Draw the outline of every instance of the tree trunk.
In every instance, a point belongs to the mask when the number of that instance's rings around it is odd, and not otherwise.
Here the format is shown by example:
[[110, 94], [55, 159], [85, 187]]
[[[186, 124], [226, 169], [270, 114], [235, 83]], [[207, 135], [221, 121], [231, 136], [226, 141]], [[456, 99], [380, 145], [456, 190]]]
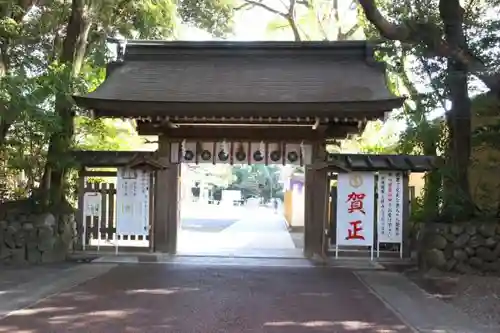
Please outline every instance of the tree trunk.
[[[441, 180], [441, 176], [438, 170], [433, 170], [428, 172], [425, 179], [425, 183], [423, 199], [423, 204], [424, 212], [426, 219], [430, 221], [436, 218], [439, 214], [440, 190], [442, 184]], [[423, 145], [423, 154], [430, 156], [436, 155], [437, 147], [436, 142], [432, 140], [424, 140]]]
[[[57, 205], [64, 199], [64, 186], [70, 157], [69, 152], [72, 142], [74, 131], [74, 112], [72, 108], [72, 104], [64, 92], [58, 92], [56, 96], [55, 111], [59, 118], [60, 124], [59, 128], [51, 135], [50, 142], [45, 170], [42, 182], [43, 186], [44, 204]], [[68, 85], [80, 71], [82, 63], [83, 55], [85, 53], [87, 37], [90, 30], [90, 21], [85, 12], [85, 0], [72, 0], [71, 12], [67, 26], [67, 31], [60, 56], [60, 62], [68, 66], [67, 74]]]
[[[474, 207], [471, 197], [468, 173], [471, 148], [471, 103], [468, 94], [468, 87], [467, 78], [468, 70], [466, 65], [449, 57], [447, 67], [447, 80], [448, 96], [451, 102], [452, 106], [447, 115], [448, 132], [448, 147], [446, 157], [446, 167], [443, 184], [444, 200], [443, 211], [445, 216], [454, 219], [466, 219], [474, 214]], [[463, 12], [458, 0], [440, 0], [440, 14], [444, 24], [445, 37], [448, 44], [458, 48], [467, 48], [466, 40], [463, 29]]]
[[0, 150], [3, 149], [4, 145], [5, 145], [6, 141], [7, 134], [10, 128], [10, 123], [3, 119], [1, 120], [0, 121]]

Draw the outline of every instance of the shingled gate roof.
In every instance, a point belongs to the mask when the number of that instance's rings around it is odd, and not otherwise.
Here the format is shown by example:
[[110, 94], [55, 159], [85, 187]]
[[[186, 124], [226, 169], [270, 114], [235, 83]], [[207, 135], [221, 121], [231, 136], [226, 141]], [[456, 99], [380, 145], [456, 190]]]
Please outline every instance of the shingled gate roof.
[[437, 157], [433, 156], [405, 155], [383, 155], [361, 154], [329, 154], [327, 158], [327, 166], [346, 171], [401, 171], [424, 172], [435, 169], [438, 165], [438, 161]]
[[[382, 155], [360, 154], [331, 154], [327, 156], [326, 167], [330, 167], [334, 169], [345, 171], [400, 171], [423, 172], [429, 171], [438, 167], [438, 158], [431, 156], [401, 155]], [[133, 160], [141, 158], [150, 159], [154, 157], [154, 152], [134, 151], [73, 151], [73, 155], [75, 162], [81, 166], [90, 167], [117, 167], [129, 165]]]
[[381, 117], [386, 112], [402, 105], [402, 99], [391, 94], [386, 85], [384, 67], [374, 62], [372, 46], [365, 41], [330, 42], [162, 42], [135, 41], [127, 43], [123, 61], [109, 66], [107, 79], [94, 91], [84, 96], [74, 96], [78, 105], [95, 110], [96, 116], [194, 116], [296, 116]]

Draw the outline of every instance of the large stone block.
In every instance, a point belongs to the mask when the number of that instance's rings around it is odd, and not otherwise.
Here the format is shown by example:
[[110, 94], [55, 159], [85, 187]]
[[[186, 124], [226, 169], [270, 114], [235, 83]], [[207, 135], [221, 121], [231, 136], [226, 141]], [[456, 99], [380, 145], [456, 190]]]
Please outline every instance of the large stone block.
[[428, 266], [428, 267], [435, 268], [444, 268], [446, 265], [446, 258], [444, 252], [438, 249], [433, 249], [427, 250], [424, 254], [424, 259]]
[[497, 224], [493, 223], [484, 223], [482, 224], [481, 224], [478, 230], [480, 234], [484, 237], [488, 238], [489, 237], [493, 237], [496, 233]]
[[39, 250], [43, 252], [51, 250], [53, 248], [56, 238], [54, 231], [51, 227], [43, 226], [45, 227], [38, 228], [37, 242], [37, 246]]
[[429, 224], [420, 228], [421, 232], [419, 236], [421, 239], [419, 250], [424, 261], [426, 269], [439, 269], [449, 271], [453, 271], [465, 274], [487, 274], [500, 273], [500, 234], [496, 233], [500, 230], [500, 225], [497, 221], [491, 222], [475, 222], [445, 225], [441, 224]]
[[34, 248], [27, 248], [26, 251], [27, 261], [32, 264], [37, 264], [42, 262], [42, 254], [36, 247]]
[[15, 248], [17, 249], [12, 249], [11, 261], [10, 263], [15, 265], [19, 265], [27, 263], [26, 258], [26, 253], [25, 248]]
[[9, 226], [5, 229], [4, 238], [4, 242], [7, 247], [11, 249], [17, 248], [16, 247], [16, 235], [17, 231], [14, 226]]
[[440, 234], [432, 234], [434, 235], [429, 235], [427, 243], [429, 248], [434, 249], [444, 250], [446, 247], [448, 243], [447, 239], [442, 235]]
[[35, 219], [35, 225], [39, 227], [45, 226], [48, 227], [56, 227], [56, 220], [55, 216], [49, 213], [45, 213], [40, 215]]

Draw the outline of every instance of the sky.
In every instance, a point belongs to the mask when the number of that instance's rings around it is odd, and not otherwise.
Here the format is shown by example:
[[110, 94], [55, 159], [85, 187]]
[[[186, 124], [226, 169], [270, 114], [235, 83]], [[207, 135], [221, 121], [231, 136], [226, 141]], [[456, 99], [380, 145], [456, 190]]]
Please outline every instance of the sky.
[[[270, 36], [267, 32], [267, 26], [275, 17], [275, 15], [261, 8], [254, 8], [254, 9], [236, 12], [234, 26], [234, 34], [225, 39], [227, 40], [242, 41], [254, 41], [275, 39], [277, 36]], [[189, 40], [196, 41], [213, 40], [212, 35], [202, 30], [184, 25], [180, 26], [179, 40]], [[279, 39], [284, 40], [292, 40], [293, 36], [285, 32]]]
[[[271, 31], [267, 28], [271, 22], [276, 21], [277, 15], [259, 7], [255, 7], [249, 10], [240, 11], [235, 15], [234, 34], [225, 40], [242, 41], [279, 40], [284, 41], [288, 40], [292, 41], [294, 37], [291, 30], [286, 28], [278, 31]], [[384, 125], [379, 133], [379, 137], [370, 137], [370, 140], [378, 141], [382, 138], [404, 131], [406, 127], [404, 120], [397, 120], [392, 117], [386, 120]], [[208, 33], [202, 30], [183, 25], [178, 36], [179, 40], [213, 40], [212, 36]], [[351, 1], [339, 0], [342, 25], [347, 29], [357, 22], [357, 12], [348, 8]], [[265, 0], [264, 3], [276, 9], [281, 10], [286, 8], [282, 2], [284, 0]], [[427, 115], [429, 120], [435, 119], [443, 116], [445, 112], [444, 108], [439, 108]], [[423, 83], [417, 84], [417, 89], [422, 92], [428, 92], [430, 88]], [[486, 88], [480, 84], [476, 81], [472, 84], [479, 87], [478, 93]], [[355, 37], [357, 39], [365, 39], [361, 30]], [[301, 13], [296, 13], [299, 18]], [[398, 112], [393, 112], [393, 116]], [[449, 108], [449, 102], [446, 107]]]
[[[224, 40], [241, 41], [259, 41], [268, 40], [293, 41], [294, 37], [290, 29], [284, 29], [277, 31], [269, 31], [268, 26], [270, 23], [276, 20], [276, 15], [264, 9], [257, 7], [251, 9], [237, 12], [234, 23], [234, 34]], [[183, 40], [201, 41], [214, 39], [209, 33], [186, 25], [182, 25], [179, 32], [178, 39]], [[370, 138], [377, 142], [382, 137], [389, 136], [393, 133], [402, 131], [405, 127], [404, 122], [391, 119], [386, 121], [380, 133], [380, 137]], [[341, 6], [340, 11], [343, 15], [341, 19], [348, 29], [356, 22], [356, 13], [349, 10], [348, 6], [351, 1], [338, 1]], [[265, 4], [271, 6], [276, 9], [280, 10], [285, 8], [280, 0], [266, 0]], [[364, 39], [363, 34], [355, 36], [359, 39]]]
[[[225, 40], [244, 41], [279, 40], [283, 41], [288, 40], [293, 41], [293, 35], [290, 29], [285, 29], [282, 31], [277, 31], [270, 33], [267, 28], [269, 24], [276, 19], [276, 15], [260, 7], [256, 7], [246, 10], [238, 11], [235, 16], [234, 23], [234, 34]], [[179, 40], [213, 40], [212, 36], [208, 33], [199, 29], [194, 28], [183, 25], [179, 35]], [[345, 0], [339, 1], [340, 11], [344, 14], [342, 20], [349, 26], [356, 18], [352, 11], [349, 14], [348, 6], [351, 1]], [[283, 4], [282, 0], [265, 0], [262, 2], [276, 10], [285, 11], [286, 7]]]

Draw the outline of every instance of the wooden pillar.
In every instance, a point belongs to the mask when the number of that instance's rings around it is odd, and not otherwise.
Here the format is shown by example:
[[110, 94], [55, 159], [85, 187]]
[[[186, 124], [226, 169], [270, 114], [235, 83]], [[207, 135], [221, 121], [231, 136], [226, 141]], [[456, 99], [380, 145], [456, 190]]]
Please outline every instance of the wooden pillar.
[[332, 244], [336, 244], [337, 218], [337, 186], [335, 186], [330, 189], [331, 204], [330, 202], [330, 228], [329, 226], [330, 234], [330, 243]]
[[79, 170], [78, 177], [77, 193], [78, 199], [78, 206], [77, 215], [75, 216], [76, 228], [76, 232], [77, 238], [73, 245], [73, 250], [82, 250], [83, 246], [82, 237], [84, 237], [83, 232], [84, 229], [83, 226], [85, 222], [84, 211], [85, 210], [84, 203], [85, 187], [86, 183], [85, 182], [85, 178], [86, 178], [84, 174], [85, 168], [82, 168]]
[[326, 258], [329, 247], [328, 229], [329, 227], [329, 216], [328, 212], [329, 208], [329, 199], [330, 195], [329, 188], [330, 181], [328, 175], [328, 170], [325, 168], [318, 170], [318, 185], [317, 183], [318, 189], [319, 198], [324, 200], [318, 200], [318, 208], [317, 206], [318, 214], [318, 229], [321, 228], [321, 230], [318, 230], [318, 237], [320, 231], [321, 234], [318, 245], [319, 253], [322, 257]]
[[315, 174], [312, 166], [306, 166], [305, 171], [304, 194], [304, 256], [309, 258], [313, 256], [314, 252], [314, 230], [312, 222], [314, 218], [313, 210], [314, 212], [313, 204], [315, 195], [314, 190], [314, 178]]
[[157, 171], [155, 184], [154, 223], [154, 251], [175, 254], [177, 249], [177, 235], [179, 215], [178, 209], [179, 199], [178, 186], [179, 182], [180, 164], [170, 164], [170, 143], [167, 137], [160, 135], [158, 141], [158, 158], [160, 162], [168, 167], [164, 170]]
[[411, 228], [409, 218], [410, 220], [410, 209], [411, 211], [410, 204], [411, 206], [409, 183], [409, 172], [403, 172], [403, 191], [402, 196], [403, 210], [402, 214], [403, 220], [402, 230], [403, 240], [403, 258], [410, 258], [411, 256], [410, 240], [411, 234]]
[[326, 255], [327, 244], [327, 239], [325, 231], [328, 224], [328, 202], [329, 194], [328, 190], [329, 186], [327, 168], [319, 168], [323, 157], [322, 148], [322, 144], [316, 144], [313, 150], [313, 164], [306, 167], [305, 182], [305, 192], [304, 247], [304, 256], [311, 258], [316, 254], [322, 257]]

